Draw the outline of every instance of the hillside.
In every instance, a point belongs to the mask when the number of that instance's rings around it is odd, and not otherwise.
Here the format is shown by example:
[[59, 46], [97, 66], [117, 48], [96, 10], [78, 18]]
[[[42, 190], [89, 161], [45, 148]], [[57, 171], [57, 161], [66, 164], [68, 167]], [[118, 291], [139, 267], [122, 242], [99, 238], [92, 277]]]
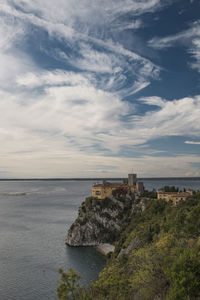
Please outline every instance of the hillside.
[[126, 224], [122, 227], [115, 240], [115, 251], [108, 261], [106, 266], [99, 276], [99, 280], [94, 282], [89, 289], [83, 288], [76, 289], [74, 299], [101, 300], [107, 300], [111, 299], [120, 300], [153, 300], [164, 299], [177, 300], [200, 299], [200, 192], [186, 201], [173, 206], [171, 202], [166, 203], [165, 201], [153, 199], [149, 200], [145, 207], [139, 204], [144, 202], [142, 198], [135, 201], [133, 207], [137, 205], [138, 209], [132, 209]]

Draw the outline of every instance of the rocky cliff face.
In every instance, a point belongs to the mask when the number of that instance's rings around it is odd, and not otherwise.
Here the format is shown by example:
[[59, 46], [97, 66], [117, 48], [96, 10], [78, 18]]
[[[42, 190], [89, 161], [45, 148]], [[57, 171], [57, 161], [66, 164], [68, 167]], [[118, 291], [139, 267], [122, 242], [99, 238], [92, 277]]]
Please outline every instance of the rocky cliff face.
[[[82, 203], [81, 207], [79, 209], [78, 217], [69, 229], [66, 241], [67, 244], [71, 246], [94, 246], [98, 245], [102, 243], [111, 243], [115, 241], [118, 237], [122, 229], [129, 221], [134, 210], [138, 208], [133, 196], [122, 197], [114, 198], [113, 197], [100, 200], [92, 197], [86, 198], [86, 201]], [[141, 210], [141, 203], [140, 208]]]

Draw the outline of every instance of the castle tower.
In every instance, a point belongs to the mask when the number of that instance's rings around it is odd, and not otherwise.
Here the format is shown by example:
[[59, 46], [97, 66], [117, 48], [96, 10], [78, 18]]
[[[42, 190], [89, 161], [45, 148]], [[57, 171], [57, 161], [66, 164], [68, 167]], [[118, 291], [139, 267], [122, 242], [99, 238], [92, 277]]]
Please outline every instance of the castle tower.
[[131, 186], [135, 186], [136, 184], [137, 179], [137, 175], [135, 174], [128, 174], [128, 185]]
[[137, 193], [142, 194], [144, 191], [144, 187], [143, 182], [137, 182], [136, 185], [136, 189]]

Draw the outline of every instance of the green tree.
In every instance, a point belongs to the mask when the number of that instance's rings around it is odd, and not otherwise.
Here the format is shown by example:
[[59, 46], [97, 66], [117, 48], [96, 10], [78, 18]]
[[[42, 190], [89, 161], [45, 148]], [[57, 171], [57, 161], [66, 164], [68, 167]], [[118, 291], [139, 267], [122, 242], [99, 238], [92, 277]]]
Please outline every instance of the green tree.
[[179, 190], [179, 188], [177, 188], [174, 186], [165, 186], [162, 188], [164, 191], [165, 192], [178, 192]]
[[74, 300], [76, 299], [76, 293], [80, 286], [79, 281], [81, 278], [81, 276], [72, 269], [71, 268], [67, 271], [69, 272], [65, 272], [61, 269], [58, 270], [58, 273], [61, 274], [61, 277], [59, 281], [58, 280], [57, 295], [58, 299], [63, 300], [71, 299]]
[[173, 300], [182, 300], [195, 299], [200, 296], [200, 259], [198, 251], [199, 250], [195, 251], [195, 249], [186, 249], [174, 262], [170, 267], [169, 270], [170, 286], [169, 295], [168, 299]]

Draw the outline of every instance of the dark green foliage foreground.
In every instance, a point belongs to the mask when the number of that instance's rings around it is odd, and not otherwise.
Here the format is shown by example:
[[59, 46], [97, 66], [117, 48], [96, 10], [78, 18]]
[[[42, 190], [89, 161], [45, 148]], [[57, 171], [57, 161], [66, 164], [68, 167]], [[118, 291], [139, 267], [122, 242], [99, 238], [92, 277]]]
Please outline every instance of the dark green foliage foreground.
[[[133, 214], [128, 225], [120, 235], [120, 239], [116, 243], [116, 248], [103, 271], [99, 274], [99, 280], [93, 282], [90, 288], [80, 287], [74, 285], [74, 291], [70, 289], [72, 285], [65, 285], [68, 290], [68, 296], [62, 298], [61, 288], [58, 286], [58, 299], [65, 299], [90, 300], [152, 300], [156, 299], [179, 300], [185, 300], [200, 299], [200, 193], [198, 193], [186, 201], [174, 206], [169, 202], [167, 203], [161, 200], [150, 199], [144, 211], [138, 211]], [[128, 245], [133, 245], [132, 250], [127, 251], [121, 249], [127, 249]], [[133, 247], [136, 240], [137, 242], [137, 247]], [[72, 298], [68, 297], [71, 293]], [[80, 278], [77, 275], [76, 280]]]

